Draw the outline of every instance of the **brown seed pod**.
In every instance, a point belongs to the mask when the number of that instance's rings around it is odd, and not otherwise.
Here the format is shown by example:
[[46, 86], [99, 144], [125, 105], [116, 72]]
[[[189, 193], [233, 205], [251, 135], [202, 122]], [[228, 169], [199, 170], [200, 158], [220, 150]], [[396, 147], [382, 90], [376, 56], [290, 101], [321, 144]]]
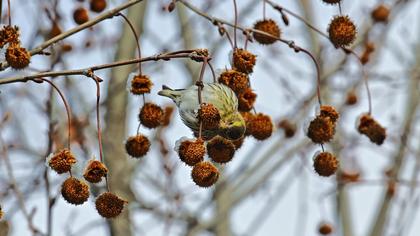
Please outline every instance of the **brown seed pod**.
[[99, 13], [101, 12], [106, 8], [107, 4], [106, 0], [90, 0], [90, 10], [94, 12]]
[[204, 160], [204, 157], [206, 150], [205, 151], [204, 141], [200, 138], [193, 141], [187, 140], [182, 141], [179, 146], [178, 151], [179, 156], [181, 160], [185, 163], [190, 166], [193, 166], [198, 163]]
[[220, 136], [216, 136], [207, 143], [207, 151], [209, 156], [214, 162], [219, 163], [226, 163], [232, 160], [233, 157], [235, 153], [236, 148], [233, 142]]
[[383, 144], [384, 141], [386, 137], [386, 129], [384, 128], [375, 120], [370, 116], [370, 115], [366, 114], [361, 116], [359, 120], [358, 131], [362, 134], [366, 135], [370, 140], [370, 141], [379, 145]]
[[153, 84], [150, 79], [149, 76], [145, 75], [135, 75], [131, 81], [131, 85], [130, 92], [135, 95], [141, 95], [146, 93], [150, 93], [152, 88]]
[[349, 17], [347, 16], [335, 16], [331, 21], [331, 22], [328, 29], [329, 35], [329, 37], [331, 41], [336, 47], [345, 46], [349, 46], [356, 38], [356, 27]]
[[243, 93], [237, 95], [238, 97], [238, 104], [239, 102], [238, 110], [243, 112], [247, 112], [251, 110], [253, 107], [256, 100], [257, 95], [253, 92], [251, 88], [247, 88]]
[[89, 186], [84, 182], [73, 177], [68, 177], [63, 183], [61, 189], [61, 193], [64, 199], [68, 202], [75, 205], [79, 205], [82, 204], [88, 200], [89, 196]]
[[230, 88], [237, 94], [244, 92], [249, 86], [247, 74], [234, 70], [229, 70], [222, 72], [218, 79], [218, 82], [223, 84], [229, 87]]
[[162, 122], [163, 115], [163, 111], [161, 107], [153, 103], [145, 103], [143, 107], [141, 109], [139, 115], [139, 119], [142, 125], [143, 125], [148, 128], [155, 128], [159, 126]]
[[22, 69], [28, 66], [29, 65], [31, 56], [29, 52], [18, 44], [12, 44], [7, 48], [5, 58], [6, 56], [6, 60], [12, 68], [17, 69]]
[[61, 174], [67, 172], [71, 170], [72, 165], [76, 163], [76, 159], [69, 149], [63, 149], [53, 155], [48, 161], [48, 166], [49, 164], [50, 168], [57, 172], [59, 174]]
[[261, 44], [265, 45], [269, 45], [274, 43], [278, 40], [275, 38], [280, 38], [281, 32], [280, 28], [279, 27], [275, 21], [271, 19], [264, 19], [266, 20], [261, 20], [256, 22], [254, 25], [254, 29], [262, 31], [273, 36], [274, 37], [270, 37], [263, 34], [254, 32], [253, 35], [254, 39]]
[[253, 67], [255, 66], [256, 60], [256, 56], [248, 51], [244, 49], [240, 49], [238, 48], [234, 50], [233, 55], [232, 62], [233, 60], [233, 67], [237, 70], [244, 73], [248, 74], [253, 72]]
[[112, 193], [108, 192], [105, 192], [98, 196], [95, 201], [95, 205], [98, 212], [102, 217], [107, 218], [112, 218], [116, 217], [121, 214], [124, 208], [124, 205], [128, 203], [128, 202], [120, 198], [116, 195]]
[[101, 162], [97, 160], [90, 160], [87, 165], [84, 172], [83, 176], [85, 179], [87, 181], [91, 183], [99, 183], [102, 179], [102, 177], [106, 177], [108, 170], [106, 166]]
[[128, 138], [125, 144], [125, 148], [127, 153], [132, 157], [137, 158], [143, 157], [149, 151], [150, 147], [150, 142], [146, 136], [139, 134], [135, 136], [133, 136]]
[[332, 154], [328, 152], [321, 152], [315, 157], [313, 165], [315, 170], [320, 176], [327, 177], [332, 175], [337, 171], [338, 167], [338, 161], [336, 157]]
[[379, 4], [371, 13], [371, 16], [374, 21], [374, 22], [381, 23], [387, 23], [390, 13], [390, 8], [387, 6], [383, 4]]
[[173, 111], [174, 111], [174, 107], [172, 106], [166, 106], [164, 109], [164, 114], [162, 120], [162, 124], [160, 125], [164, 126], [168, 126], [170, 123]]
[[315, 143], [321, 144], [327, 142], [329, 142], [333, 137], [335, 133], [335, 126], [334, 124], [329, 117], [327, 117], [317, 116], [315, 119], [310, 122], [308, 129], [307, 136]]
[[20, 44], [19, 37], [19, 29], [17, 26], [5, 25], [0, 31], [0, 48], [3, 48], [7, 43], [12, 44]]
[[49, 38], [52, 38], [62, 33], [62, 31], [60, 27], [57, 22], [53, 22], [53, 23], [50, 30], [49, 34]]
[[237, 150], [242, 147], [243, 143], [245, 139], [245, 136], [244, 136], [240, 138], [235, 140], [230, 140], [234, 145], [236, 150]]
[[75, 9], [73, 13], [73, 18], [76, 24], [80, 25], [88, 21], [89, 21], [89, 17], [88, 12], [84, 7], [80, 7], [76, 9]]
[[352, 90], [348, 92], [346, 100], [346, 105], [353, 105], [357, 103], [358, 99], [356, 92], [353, 90]]
[[252, 136], [258, 140], [264, 140], [270, 137], [273, 131], [273, 124], [271, 118], [267, 115], [261, 114], [263, 113], [257, 113], [253, 118], [247, 126], [247, 130], [248, 129]]
[[246, 124], [246, 130], [244, 135], [247, 136], [251, 135], [250, 130], [250, 126], [249, 126], [251, 122], [254, 117], [254, 116], [255, 115], [250, 112], [241, 112], [242, 117], [243, 117]]
[[296, 125], [297, 124], [293, 123], [287, 119], [283, 119], [278, 123], [278, 127], [284, 130], [285, 136], [286, 138], [290, 138], [294, 136], [296, 132]]
[[202, 161], [204, 162], [200, 162], [195, 165], [194, 166], [192, 170], [191, 175], [192, 178], [195, 183], [196, 184], [201, 187], [209, 187], [216, 183], [218, 179], [219, 175], [219, 171], [218, 170], [212, 163], [207, 161]]
[[333, 231], [333, 226], [331, 224], [327, 223], [323, 223], [319, 225], [318, 232], [322, 235], [328, 235], [332, 233]]
[[200, 105], [200, 109], [198, 111], [198, 116], [197, 118], [202, 122], [202, 126], [204, 130], [211, 130], [219, 128], [219, 125], [221, 118], [220, 114], [218, 110], [213, 104], [208, 104], [204, 103]]
[[341, 0], [321, 0], [325, 3], [330, 4], [332, 5], [337, 4], [341, 2]]
[[326, 105], [324, 105], [320, 107], [320, 116], [325, 117], [329, 117], [330, 119], [333, 123], [336, 123], [339, 117], [339, 114], [334, 107]]

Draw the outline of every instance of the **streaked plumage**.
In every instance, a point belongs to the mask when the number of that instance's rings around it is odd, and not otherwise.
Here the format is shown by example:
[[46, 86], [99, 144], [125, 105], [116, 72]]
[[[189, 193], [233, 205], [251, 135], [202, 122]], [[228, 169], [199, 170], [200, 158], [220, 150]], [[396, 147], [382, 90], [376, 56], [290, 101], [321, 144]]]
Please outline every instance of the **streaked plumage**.
[[[217, 83], [205, 83], [202, 92], [202, 102], [213, 104], [219, 111], [221, 118], [219, 129], [215, 130], [203, 130], [203, 136], [206, 138], [210, 138], [216, 135], [220, 135], [226, 138], [233, 139], [241, 138], [245, 130], [245, 122], [238, 110], [238, 101], [234, 92], [227, 86]], [[171, 98], [175, 102], [178, 107], [181, 118], [185, 125], [189, 127], [194, 133], [198, 133], [199, 129], [199, 122], [197, 118], [197, 114], [199, 107], [197, 86], [194, 85], [186, 89], [173, 90], [165, 86], [162, 89], [158, 94], [164, 96]]]

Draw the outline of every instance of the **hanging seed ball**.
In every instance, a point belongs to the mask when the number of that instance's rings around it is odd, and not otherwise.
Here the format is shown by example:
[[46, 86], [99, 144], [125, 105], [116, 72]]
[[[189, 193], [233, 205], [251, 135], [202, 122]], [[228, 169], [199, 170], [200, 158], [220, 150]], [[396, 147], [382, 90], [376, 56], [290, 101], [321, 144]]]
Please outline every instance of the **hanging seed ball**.
[[198, 120], [202, 122], [202, 126], [204, 130], [213, 130], [218, 128], [221, 118], [220, 114], [218, 110], [213, 104], [208, 104], [204, 103], [200, 105], [200, 109], [198, 110], [198, 114], [197, 116]]
[[106, 177], [108, 170], [106, 166], [101, 162], [97, 160], [90, 160], [87, 165], [84, 172], [83, 176], [85, 179], [87, 181], [91, 183], [99, 183], [102, 179], [102, 177]]
[[250, 124], [253, 118], [254, 118], [254, 114], [253, 114], [250, 112], [241, 112], [242, 117], [243, 117], [246, 124], [246, 130], [244, 136], [248, 136], [251, 135], [250, 130]]
[[141, 124], [148, 128], [155, 128], [159, 126], [161, 124], [163, 116], [163, 111], [161, 107], [153, 103], [145, 103], [143, 107], [141, 108], [139, 116], [139, 121], [140, 119]]
[[84, 8], [82, 7], [78, 7], [80, 8], [75, 9], [73, 13], [73, 18], [76, 24], [80, 25], [88, 21], [89, 19], [88, 11]]
[[358, 99], [357, 95], [355, 91], [352, 90], [348, 92], [345, 104], [348, 105], [353, 105], [357, 103]]
[[296, 124], [291, 122], [287, 119], [286, 119], [279, 121], [278, 127], [284, 130], [285, 136], [287, 138], [291, 138], [295, 135], [296, 131]]
[[150, 93], [152, 88], [153, 84], [150, 79], [149, 76], [145, 75], [136, 75], [131, 81], [131, 87], [130, 92], [135, 95], [139, 95], [147, 93]]
[[107, 4], [106, 0], [91, 0], [90, 3], [90, 10], [94, 12], [99, 13], [101, 12], [106, 8]]
[[75, 205], [79, 205], [82, 204], [88, 200], [89, 196], [89, 189], [88, 185], [84, 182], [73, 177], [69, 177], [63, 182], [61, 190], [61, 193], [64, 199], [68, 202]]
[[250, 111], [253, 107], [256, 100], [257, 96], [252, 90], [251, 88], [247, 88], [244, 92], [238, 95], [238, 105], [239, 103], [238, 109], [239, 111], [246, 112]]
[[193, 178], [194, 183], [201, 187], [209, 187], [216, 183], [218, 179], [219, 175], [219, 171], [218, 170], [212, 163], [207, 161], [203, 161], [196, 164], [193, 168], [191, 174], [192, 180]]
[[181, 160], [182, 161], [186, 164], [190, 166], [193, 166], [200, 162], [204, 160], [204, 156], [206, 152], [205, 146], [204, 145], [204, 141], [199, 138], [194, 141], [188, 140], [183, 141], [180, 145], [178, 151], [179, 156]]
[[245, 136], [244, 136], [240, 138], [235, 140], [230, 140], [234, 145], [236, 150], [237, 150], [242, 147], [243, 143], [245, 139]]
[[265, 45], [269, 45], [274, 43], [278, 40], [275, 38], [280, 38], [281, 32], [281, 31], [277, 24], [274, 20], [270, 19], [265, 19], [267, 20], [261, 20], [256, 22], [254, 26], [254, 29], [262, 31], [273, 36], [274, 37], [270, 37], [263, 34], [254, 32], [253, 35], [254, 39], [261, 44]]
[[315, 119], [310, 122], [308, 129], [307, 135], [314, 143], [321, 144], [327, 142], [329, 142], [333, 137], [335, 133], [335, 126], [329, 117], [327, 117], [317, 116]]
[[95, 201], [95, 205], [98, 212], [102, 217], [107, 218], [112, 218], [116, 217], [121, 214], [124, 208], [124, 205], [128, 203], [128, 202], [120, 198], [116, 195], [112, 193], [108, 192], [105, 192], [98, 196]]
[[16, 26], [5, 25], [0, 31], [0, 48], [3, 48], [7, 43], [12, 44], [18, 44], [20, 43], [19, 38], [19, 28]]
[[337, 47], [350, 45], [355, 39], [356, 37], [356, 27], [349, 17], [347, 16], [335, 16], [332, 20], [329, 26], [328, 31], [329, 33], [329, 37], [332, 43]]
[[339, 117], [339, 114], [334, 107], [326, 105], [324, 105], [320, 107], [320, 116], [325, 117], [329, 117], [330, 119], [333, 123], [336, 123]]
[[128, 138], [125, 144], [125, 148], [127, 153], [132, 157], [137, 158], [143, 157], [149, 150], [151, 145], [149, 140], [146, 136], [139, 134], [140, 135], [133, 136]]
[[270, 137], [273, 131], [273, 124], [270, 117], [261, 113], [257, 113], [254, 117], [250, 122], [247, 128], [249, 128], [249, 132], [250, 132], [252, 136], [258, 140], [264, 140]]
[[209, 156], [214, 162], [223, 164], [228, 162], [231, 161], [235, 153], [236, 148], [233, 142], [229, 140], [219, 136], [216, 136], [207, 143], [207, 152]]
[[72, 153], [67, 149], [62, 149], [62, 150], [56, 153], [48, 160], [48, 164], [50, 168], [57, 172], [59, 174], [66, 173], [64, 172], [69, 172], [71, 169], [72, 165], [76, 163], [76, 159]]
[[358, 127], [358, 131], [362, 134], [366, 135], [370, 140], [370, 141], [379, 145], [383, 144], [384, 141], [386, 137], [386, 129], [384, 128], [368, 114], [364, 114], [360, 119], [360, 122]]
[[18, 44], [12, 44], [7, 48], [5, 58], [6, 56], [6, 60], [11, 67], [15, 69], [22, 69], [28, 66], [29, 65], [31, 56], [29, 52]]
[[256, 56], [248, 51], [246, 50], [238, 48], [234, 50], [233, 55], [233, 65], [235, 69], [241, 72], [248, 74], [253, 72], [253, 67], [255, 66], [256, 60]]
[[336, 157], [332, 154], [328, 152], [321, 152], [315, 157], [313, 165], [316, 172], [321, 176], [327, 177], [332, 175], [337, 171], [338, 167], [338, 161]]
[[323, 223], [320, 225], [318, 230], [321, 235], [328, 235], [332, 233], [333, 231], [333, 226], [331, 224], [327, 223]]
[[383, 4], [379, 4], [371, 13], [371, 16], [374, 21], [380, 23], [387, 23], [390, 13], [390, 8], [387, 6]]
[[230, 88], [237, 94], [244, 92], [249, 86], [247, 74], [234, 70], [227, 70], [222, 73], [218, 79], [218, 82], [223, 84], [229, 87]]
[[322, 0], [324, 3], [331, 4], [331, 5], [340, 3], [342, 1], [340, 0]]
[[172, 106], [166, 106], [164, 109], [164, 115], [162, 119], [162, 124], [160, 125], [164, 126], [168, 126], [170, 123], [171, 119], [174, 109], [174, 107]]

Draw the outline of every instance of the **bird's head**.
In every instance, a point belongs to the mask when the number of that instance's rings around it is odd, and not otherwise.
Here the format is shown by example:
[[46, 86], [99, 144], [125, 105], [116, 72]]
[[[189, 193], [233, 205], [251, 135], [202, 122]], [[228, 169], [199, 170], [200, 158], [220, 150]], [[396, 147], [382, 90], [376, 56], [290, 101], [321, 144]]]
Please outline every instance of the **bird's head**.
[[239, 112], [236, 112], [224, 119], [220, 122], [220, 131], [221, 129], [220, 135], [227, 139], [231, 140], [235, 140], [241, 138], [244, 134], [246, 129], [246, 125], [245, 121], [242, 116]]

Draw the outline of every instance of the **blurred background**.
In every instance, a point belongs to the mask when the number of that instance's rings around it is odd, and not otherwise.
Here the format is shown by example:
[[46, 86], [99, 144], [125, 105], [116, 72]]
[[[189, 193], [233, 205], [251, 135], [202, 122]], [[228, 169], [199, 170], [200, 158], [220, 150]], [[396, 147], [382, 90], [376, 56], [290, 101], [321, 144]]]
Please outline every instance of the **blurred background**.
[[[61, 197], [60, 186], [67, 176], [56, 174], [45, 165], [46, 156], [67, 145], [67, 120], [65, 110], [57, 94], [45, 83], [39, 84], [30, 82], [0, 85], [0, 135], [1, 139], [0, 178], [0, 204], [4, 214], [0, 224], [0, 235], [239, 235], [319, 235], [319, 228], [323, 223], [332, 226], [332, 235], [420, 235], [419, 207], [420, 113], [420, 0], [353, 1], [343, 0], [341, 4], [342, 13], [349, 16], [357, 26], [357, 38], [350, 48], [361, 57], [368, 42], [376, 47], [365, 67], [372, 96], [373, 116], [387, 131], [387, 137], [383, 145], [378, 146], [356, 131], [356, 120], [368, 110], [368, 100], [363, 82], [362, 67], [355, 56], [336, 49], [330, 41], [287, 12], [289, 25], [285, 25], [280, 12], [265, 4], [266, 18], [274, 19], [282, 30], [281, 37], [313, 53], [321, 68], [321, 92], [324, 103], [336, 107], [341, 115], [333, 141], [324, 147], [340, 160], [339, 172], [331, 177], [321, 177], [313, 170], [313, 155], [322, 148], [310, 142], [304, 131], [307, 124], [317, 113], [315, 66], [308, 56], [296, 52], [281, 41], [269, 46], [248, 42], [248, 50], [257, 55], [257, 63], [250, 77], [252, 88], [257, 95], [255, 110], [270, 116], [276, 127], [271, 137], [263, 142], [248, 136], [231, 162], [220, 166], [221, 175], [215, 187], [199, 188], [191, 179], [191, 168], [182, 163], [174, 149], [176, 141], [184, 136], [192, 138], [191, 132], [181, 121], [176, 108], [169, 126], [155, 129], [140, 128], [140, 132], [148, 136], [152, 144], [149, 153], [141, 159], [130, 158], [125, 152], [124, 143], [127, 137], [136, 134], [139, 110], [143, 103], [142, 97], [130, 95], [126, 87], [128, 75], [137, 70], [135, 65], [117, 67], [96, 72], [101, 79], [101, 107], [105, 162], [109, 170], [109, 182], [111, 190], [129, 202], [121, 216], [112, 220], [104, 220], [95, 210], [94, 197], [105, 190], [104, 183], [91, 185], [91, 199], [79, 207], [69, 204]], [[123, 11], [138, 33], [143, 57], [165, 52], [199, 48], [207, 48], [212, 58], [211, 63], [217, 72], [231, 67], [229, 56], [232, 49], [226, 37], [219, 34], [218, 27], [192, 10], [191, 6], [208, 15], [234, 23], [233, 1], [215, 0], [185, 0], [177, 2], [173, 11], [168, 11], [170, 0], [144, 0]], [[114, 16], [46, 48], [51, 55], [33, 55], [29, 68], [22, 70], [6, 69], [0, 73], [0, 79], [42, 72], [83, 68], [137, 57], [136, 40], [123, 18]], [[74, 9], [81, 7], [86, 8], [91, 20], [99, 14], [89, 10], [89, 1], [37, 0], [13, 0], [10, 11], [12, 24], [20, 27], [22, 46], [32, 49], [54, 36], [78, 26], [73, 19]], [[59, 76], [52, 79], [65, 95], [72, 110], [73, 120], [71, 146], [79, 162], [73, 167], [73, 175], [80, 177], [87, 161], [99, 155], [96, 124], [96, 84], [83, 76]], [[173, 105], [170, 100], [156, 95], [163, 84], [173, 88], [186, 88], [198, 80], [201, 64], [187, 59], [173, 59], [169, 61], [150, 61], [142, 64], [143, 73], [149, 75], [154, 85], [145, 99], [164, 107]], [[277, 4], [302, 17], [325, 34], [332, 17], [339, 14], [339, 6], [327, 4], [320, 0], [272, 0]], [[251, 29], [255, 22], [263, 18], [264, 0], [238, 0], [238, 25]], [[391, 11], [386, 22], [374, 22], [370, 13], [382, 3]], [[107, 0], [106, 11], [126, 3], [121, 0]], [[279, 123], [285, 120], [295, 125], [288, 136]], [[246, 36], [239, 30], [237, 34], [238, 46], [243, 47]], [[7, 23], [7, 3], [2, 1], [3, 23]], [[204, 82], [212, 82], [211, 70], [206, 69]], [[233, 28], [225, 25], [229, 35], [233, 37]], [[393, 171], [395, 178], [388, 177], [389, 170]]]

